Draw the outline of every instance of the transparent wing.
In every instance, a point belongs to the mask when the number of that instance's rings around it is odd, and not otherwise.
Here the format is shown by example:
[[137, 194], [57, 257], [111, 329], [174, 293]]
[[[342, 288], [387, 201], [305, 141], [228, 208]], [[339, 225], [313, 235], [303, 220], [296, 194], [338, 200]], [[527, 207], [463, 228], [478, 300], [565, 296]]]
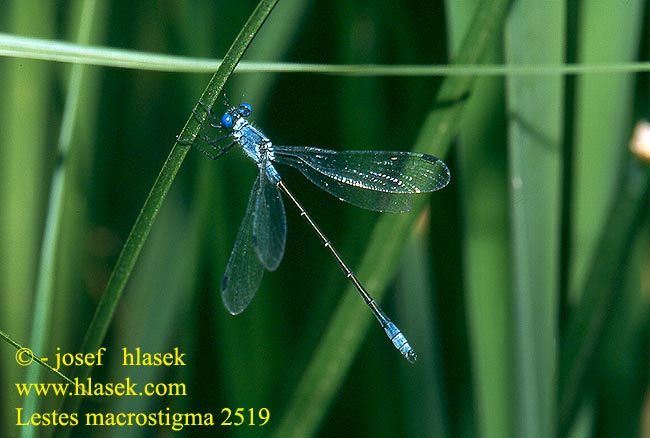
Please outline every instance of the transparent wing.
[[450, 173], [444, 162], [430, 155], [410, 152], [382, 151], [335, 151], [311, 147], [274, 146], [274, 161], [296, 168], [314, 184], [336, 197], [359, 207], [375, 211], [394, 212], [404, 212], [411, 209], [413, 194], [436, 191], [446, 186], [450, 179]]
[[[281, 195], [275, 183], [269, 180], [264, 170], [261, 170], [257, 180], [260, 182], [258, 193], [256, 196], [255, 208], [253, 216], [253, 244], [260, 261], [265, 268], [270, 271], [274, 271], [279, 265], [283, 257], [286, 239], [286, 217]], [[262, 163], [261, 169], [266, 169], [266, 163]]]
[[241, 313], [249, 304], [259, 287], [264, 271], [264, 267], [261, 263], [253, 244], [253, 214], [256, 207], [258, 195], [260, 190], [260, 177], [258, 176], [252, 188], [244, 218], [242, 222], [222, 280], [222, 299], [225, 306], [230, 313], [234, 315]]

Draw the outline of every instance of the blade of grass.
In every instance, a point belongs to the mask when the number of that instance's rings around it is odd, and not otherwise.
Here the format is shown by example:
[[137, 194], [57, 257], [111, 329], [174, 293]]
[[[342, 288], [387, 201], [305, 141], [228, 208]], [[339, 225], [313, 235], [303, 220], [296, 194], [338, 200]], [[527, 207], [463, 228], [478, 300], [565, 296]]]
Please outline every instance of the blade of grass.
[[[570, 271], [568, 306], [574, 314], [568, 316], [560, 347], [559, 378], [559, 417], [558, 436], [567, 435], [570, 422], [588, 390], [587, 381], [588, 371], [593, 368], [596, 351], [608, 320], [610, 294], [618, 294], [615, 280], [622, 279], [619, 264], [631, 248], [617, 248], [623, 238], [619, 233], [630, 233], [629, 228], [607, 228], [617, 220], [611, 210], [613, 204], [623, 202], [626, 194], [619, 192], [625, 189], [619, 184], [631, 184], [616, 179], [620, 172], [629, 172], [632, 168], [625, 162], [626, 156], [620, 146], [628, 136], [632, 107], [629, 102], [635, 78], [630, 75], [613, 75], [605, 74], [579, 78], [576, 89], [575, 124], [568, 129], [574, 129], [575, 147], [572, 177], [575, 181], [571, 200], [573, 204], [571, 220], [575, 231], [571, 239], [571, 259], [566, 262]], [[626, 61], [637, 58], [642, 21], [637, 19], [641, 14], [644, 2], [637, 0], [623, 4], [608, 5], [589, 2], [581, 3], [577, 11], [578, 32], [577, 59], [582, 62], [605, 59]], [[604, 27], [621, 29], [613, 35], [601, 32]], [[612, 239], [611, 246], [602, 246], [603, 239]], [[609, 263], [601, 258], [606, 255], [610, 265], [607, 270], [601, 265]], [[632, 226], [621, 219], [621, 225]]]
[[[575, 190], [573, 201], [576, 206], [573, 219], [577, 231], [573, 239], [574, 248], [570, 268], [572, 273], [569, 288], [573, 292], [581, 290], [587, 272], [593, 259], [592, 254], [601, 230], [618, 181], [614, 178], [604, 178], [603, 175], [613, 175], [611, 169], [622, 165], [624, 156], [617, 147], [629, 134], [631, 106], [627, 98], [632, 94], [634, 78], [630, 75], [618, 75], [602, 74], [580, 78], [577, 85], [575, 125], [571, 128], [575, 130], [575, 153], [576, 161], [573, 168]], [[640, 37], [641, 21], [635, 19], [640, 16], [643, 2], [636, 0], [624, 4], [610, 5], [587, 2], [582, 4], [578, 11], [579, 21], [578, 62], [589, 62], [593, 60], [610, 59], [625, 61], [636, 58]], [[609, 35], [601, 30], [606, 27], [620, 29], [620, 31]], [[569, 297], [569, 303], [576, 303], [581, 297], [573, 295]], [[581, 160], [580, 156], [589, 157]]]
[[[363, 306], [352, 287], [348, 287], [335, 312], [321, 341], [314, 354], [274, 435], [283, 437], [313, 435], [321, 422], [336, 392], [340, 387], [365, 334], [372, 321], [372, 317]], [[412, 213], [402, 215], [384, 215], [374, 229], [357, 273], [364, 280], [368, 290], [372, 291], [376, 299], [380, 301], [392, 276], [404, 243], [402, 236], [407, 236], [414, 221], [426, 201], [420, 197], [416, 200]], [[455, 62], [466, 64], [479, 63], [487, 49], [493, 44], [497, 29], [503, 21], [510, 4], [510, 0], [484, 0], [481, 5]], [[429, 113], [417, 140], [414, 150], [445, 156], [451, 141], [455, 136], [464, 105], [459, 104]], [[443, 102], [456, 102], [463, 99], [471, 90], [474, 79], [470, 75], [445, 79], [438, 97]], [[402, 327], [408, 333], [407, 327]]]
[[634, 247], [633, 243], [644, 222], [647, 211], [647, 201], [650, 197], [650, 170], [635, 159], [631, 158], [624, 168], [623, 179], [616, 193], [600, 235], [597, 246], [594, 251], [594, 258], [581, 291], [581, 304], [569, 322], [561, 343], [560, 352], [559, 381], [559, 436], [566, 436], [578, 409], [578, 404], [586, 393], [586, 381], [603, 333], [611, 317], [611, 309], [614, 301], [618, 299], [618, 288], [624, 275], [631, 252]]
[[[512, 415], [515, 436], [540, 437], [555, 436], [556, 366], [558, 257], [559, 247], [560, 187], [559, 183], [561, 155], [560, 144], [562, 125], [562, 80], [561, 76], [531, 77], [512, 76], [507, 79], [508, 113], [513, 115], [509, 125], [509, 164], [512, 265], [512, 297], [514, 368]], [[544, 5], [525, 2], [516, 5], [510, 15], [506, 36], [506, 60], [512, 64], [538, 63], [543, 64], [562, 63], [565, 40], [564, 25], [564, 4]]]
[[[80, 273], [84, 268], [83, 259], [87, 260], [87, 240], [92, 204], [92, 196], [89, 192], [94, 180], [93, 172], [86, 172], [90, 167], [97, 150], [97, 143], [92, 136], [101, 117], [98, 118], [101, 68], [84, 68], [81, 96], [77, 105], [71, 150], [66, 159], [67, 180], [61, 225], [58, 239], [55, 292], [53, 307], [54, 315], [87, 315], [88, 310], [82, 297], [88, 292], [87, 285], [78, 280]], [[82, 334], [79, 318], [64, 318], [54, 316], [49, 334], [50, 344], [55, 340], [55, 346], [64, 351], [73, 351], [78, 347]], [[77, 0], [66, 7], [68, 25], [64, 33], [72, 40], [77, 38], [83, 17], [81, 10], [87, 6], [85, 0]], [[106, 8], [110, 6], [107, 2], [101, 1], [96, 3], [95, 19], [92, 26], [92, 40], [97, 41], [105, 41], [109, 20]]]
[[[113, 314], [163, 201], [190, 147], [176, 142], [173, 147], [158, 176], [126, 241], [86, 334], [81, 351], [86, 352], [96, 351], [100, 348], [112, 319]], [[262, 0], [258, 5], [231, 45], [217, 71], [212, 77], [199, 101], [211, 107], [221, 93], [225, 83], [278, 0]], [[178, 137], [185, 139], [195, 138], [200, 128], [200, 122], [191, 114]], [[62, 408], [63, 412], [77, 412], [81, 400], [77, 397], [67, 397]], [[88, 367], [81, 367], [77, 377], [82, 380], [88, 377], [92, 369]], [[194, 109], [204, 118], [205, 114], [198, 101]]]
[[[20, 338], [28, 339], [29, 323], [36, 274], [38, 269], [38, 250], [42, 235], [43, 219], [43, 202], [48, 192], [41, 188], [42, 182], [47, 180], [46, 172], [51, 164], [51, 145], [47, 121], [52, 103], [52, 95], [47, 93], [54, 79], [52, 67], [44, 63], [14, 59], [0, 65], [0, 93], [3, 97], [0, 111], [0, 183], [3, 188], [0, 192], [0, 261], [0, 311], [3, 329]], [[54, 5], [34, 2], [17, 2], [2, 4], [2, 23], [13, 32], [34, 34], [43, 37], [52, 37], [55, 19]], [[0, 401], [0, 436], [11, 436], [15, 434], [13, 412], [25, 402], [15, 392], [5, 393]], [[8, 382], [18, 382], [25, 376], [12, 357], [4, 360], [0, 372]], [[29, 128], [25, 130], [25, 120], [29, 121]]]
[[[451, 436], [475, 435], [489, 437], [511, 437], [512, 414], [511, 399], [512, 352], [510, 305], [510, 265], [507, 199], [507, 185], [504, 177], [506, 154], [503, 144], [505, 140], [495, 128], [504, 124], [502, 112], [503, 81], [499, 78], [479, 77], [463, 117], [457, 144], [459, 200], [461, 207], [461, 237], [458, 244], [462, 245], [462, 259], [464, 314], [458, 316], [466, 319], [468, 359], [470, 363], [461, 375], [470, 380], [465, 387], [459, 381], [451, 395], [449, 411], [465, 414], [449, 416]], [[472, 23], [466, 5], [451, 0], [447, 9], [451, 51], [456, 53], [461, 37]], [[487, 53], [487, 62], [498, 62], [501, 58], [501, 47], [495, 47]], [[462, 338], [457, 335], [452, 338], [453, 345], [452, 356], [462, 354]], [[453, 334], [464, 328], [458, 321], [447, 321], [445, 328], [454, 327]], [[446, 298], [445, 304], [452, 308], [455, 302], [450, 298]]]
[[[57, 249], [60, 239], [62, 215], [69, 169], [69, 162], [66, 158], [69, 153], [72, 141], [72, 134], [76, 124], [85, 66], [75, 64], [71, 69], [60, 132], [57, 144], [57, 164], [53, 171], [44, 232], [40, 253], [40, 262], [37, 276], [30, 345], [33, 350], [40, 352], [45, 350], [51, 329], [50, 325], [52, 320]], [[84, 44], [89, 42], [96, 10], [96, 1], [86, 1], [80, 12], [80, 25], [77, 37], [78, 42]], [[26, 397], [24, 403], [25, 412], [38, 412], [42, 397]], [[42, 380], [42, 367], [28, 367], [26, 381], [37, 382]], [[26, 438], [35, 436], [37, 428], [21, 428], [21, 436]]]

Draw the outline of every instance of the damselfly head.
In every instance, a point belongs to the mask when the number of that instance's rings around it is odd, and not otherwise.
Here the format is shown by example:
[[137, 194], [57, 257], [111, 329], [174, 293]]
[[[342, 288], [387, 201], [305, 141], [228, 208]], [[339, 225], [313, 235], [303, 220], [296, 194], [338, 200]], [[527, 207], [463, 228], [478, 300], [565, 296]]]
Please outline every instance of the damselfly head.
[[227, 129], [231, 129], [235, 121], [238, 117], [245, 118], [251, 115], [252, 111], [252, 106], [247, 103], [241, 103], [238, 107], [234, 107], [230, 108], [227, 112], [223, 114], [220, 121], [221, 127]]

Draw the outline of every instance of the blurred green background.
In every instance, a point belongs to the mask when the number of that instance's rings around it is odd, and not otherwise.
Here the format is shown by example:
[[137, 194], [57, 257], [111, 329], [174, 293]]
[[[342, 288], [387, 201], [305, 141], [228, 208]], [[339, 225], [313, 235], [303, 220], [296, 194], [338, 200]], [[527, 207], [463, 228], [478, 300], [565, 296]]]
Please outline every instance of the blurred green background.
[[[342, 149], [411, 149], [444, 131], [455, 138], [435, 151], [451, 167], [452, 183], [442, 191], [425, 197], [427, 205], [410, 215], [414, 227], [392, 233], [392, 218], [338, 202], [289, 169], [282, 169], [287, 183], [352, 267], [382, 256], [383, 240], [397, 247], [376, 273], [369, 261], [358, 274], [404, 332], [419, 356], [411, 366], [394, 350], [320, 242], [287, 203], [288, 239], [284, 261], [277, 272], [266, 274], [256, 297], [244, 314], [232, 318], [223, 307], [218, 290], [257, 169], [236, 150], [213, 162], [191, 150], [167, 196], [114, 315], [104, 346], [108, 349], [105, 365], [92, 370], [96, 381], [184, 382], [186, 397], [89, 397], [82, 400], [80, 424], [85, 412], [212, 412], [217, 425], [225, 418], [222, 408], [271, 411], [266, 425], [196, 427], [173, 431], [170, 426], [57, 428], [56, 433], [82, 437], [251, 436], [426, 436], [535, 437], [648, 436], [650, 429], [648, 386], [650, 350], [650, 236], [648, 232], [648, 170], [627, 149], [636, 122], [648, 117], [650, 88], [647, 74], [650, 49], [650, 7], [643, 0], [578, 2], [503, 1], [288, 1], [278, 3], [243, 59], [247, 61], [298, 63], [299, 73], [273, 73], [263, 66], [253, 73], [235, 73], [224, 88], [231, 102], [250, 101], [254, 120], [275, 143]], [[171, 57], [158, 72], [142, 57], [129, 69], [29, 59], [15, 53], [13, 35], [188, 57], [221, 58], [255, 7], [256, 1], [132, 2], [15, 0], [0, 3], [0, 219], [0, 329], [43, 356], [78, 351], [122, 246], [171, 147], [211, 75], [183, 69]], [[61, 411], [60, 397], [18, 397], [17, 382], [61, 382], [59, 377], [36, 365], [20, 368], [9, 345], [0, 346], [0, 435], [50, 437], [55, 427], [17, 427], [16, 407], [27, 413]], [[441, 65], [474, 58], [502, 69], [480, 70], [468, 65], [436, 75], [417, 75], [414, 67], [398, 75], [368, 76], [360, 66], [351, 74], [321, 74], [316, 64]], [[165, 353], [176, 347], [186, 354], [186, 367], [121, 367], [122, 347]], [[495, 13], [485, 53], [473, 57], [462, 43], [477, 14], [490, 14], [499, 4], [508, 6], [505, 22]], [[339, 307], [345, 305], [362, 330], [329, 346], [325, 333], [347, 323]], [[476, 76], [467, 94], [451, 100], [438, 96], [441, 86]], [[429, 118], [462, 106], [462, 118], [431, 132]], [[576, 73], [555, 66], [567, 63], [591, 65]], [[61, 370], [73, 377], [74, 366]]]

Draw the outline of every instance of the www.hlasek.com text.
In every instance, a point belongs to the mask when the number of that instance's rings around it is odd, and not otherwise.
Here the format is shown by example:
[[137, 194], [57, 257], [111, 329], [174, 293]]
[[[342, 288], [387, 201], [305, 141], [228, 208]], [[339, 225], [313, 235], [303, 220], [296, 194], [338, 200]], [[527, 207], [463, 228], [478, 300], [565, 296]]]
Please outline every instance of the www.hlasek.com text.
[[40, 397], [49, 395], [60, 396], [107, 397], [122, 397], [183, 396], [187, 396], [186, 385], [182, 382], [170, 382], [146, 383], [140, 386], [137, 382], [132, 382], [130, 377], [126, 377], [123, 381], [117, 382], [100, 382], [96, 381], [91, 377], [84, 379], [74, 378], [74, 384], [68, 383], [27, 383], [23, 382], [15, 384], [19, 396], [23, 397], [33, 395]]

